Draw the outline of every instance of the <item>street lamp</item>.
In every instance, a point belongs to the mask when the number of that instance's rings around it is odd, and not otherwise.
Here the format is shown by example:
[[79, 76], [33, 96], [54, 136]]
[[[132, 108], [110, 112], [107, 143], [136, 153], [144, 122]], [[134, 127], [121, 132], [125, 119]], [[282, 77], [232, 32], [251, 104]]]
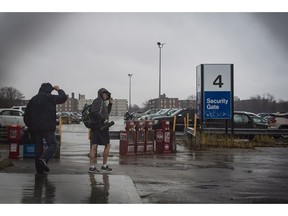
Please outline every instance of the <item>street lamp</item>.
[[131, 110], [131, 78], [133, 74], [128, 74], [129, 80], [129, 113]]
[[157, 42], [157, 44], [159, 48], [159, 99], [160, 101], [161, 91], [161, 50], [165, 43]]

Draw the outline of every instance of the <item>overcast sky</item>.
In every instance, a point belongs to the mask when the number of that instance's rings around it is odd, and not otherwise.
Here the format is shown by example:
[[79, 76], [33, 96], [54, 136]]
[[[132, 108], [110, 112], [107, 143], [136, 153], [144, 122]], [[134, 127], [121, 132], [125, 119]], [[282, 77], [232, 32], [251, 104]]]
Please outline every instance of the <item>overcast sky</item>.
[[129, 99], [129, 79], [128, 74], [132, 74], [132, 103], [141, 106], [145, 101], [158, 97], [159, 89], [159, 49], [156, 42], [165, 43], [162, 52], [162, 92], [168, 97], [183, 99], [196, 94], [196, 65], [210, 63], [229, 63], [234, 64], [234, 94], [242, 99], [248, 99], [252, 96], [269, 93], [277, 99], [288, 100], [288, 28], [288, 13], [183, 13], [101, 13], [0, 13], [0, 87], [9, 86], [16, 88], [24, 94], [25, 98], [29, 99], [38, 92], [41, 83], [49, 82], [53, 85], [57, 84], [71, 96], [72, 91], [78, 98], [78, 94], [85, 94], [87, 99], [95, 98], [99, 88], [104, 87], [111, 91], [113, 98], [124, 99]]

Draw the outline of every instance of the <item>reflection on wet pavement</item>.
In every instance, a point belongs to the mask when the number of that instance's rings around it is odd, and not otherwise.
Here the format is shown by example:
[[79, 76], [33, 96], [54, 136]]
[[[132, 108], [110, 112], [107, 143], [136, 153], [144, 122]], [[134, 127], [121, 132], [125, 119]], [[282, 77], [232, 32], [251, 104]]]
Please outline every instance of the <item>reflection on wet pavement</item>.
[[130, 177], [122, 175], [96, 174], [48, 174], [44, 175], [34, 174], [22, 174], [0, 173], [0, 203], [37, 203], [41, 204], [58, 203], [66, 204], [75, 203], [130, 203], [142, 203], [139, 195]]
[[[43, 203], [41, 204], [53, 203], [55, 202], [56, 188], [54, 184], [50, 182], [46, 174], [35, 174], [35, 178], [34, 185], [31, 184], [23, 185], [23, 195], [21, 203]], [[100, 175], [88, 174], [89, 176], [91, 191], [90, 195], [82, 200], [81, 203], [108, 203], [109, 197], [109, 190], [110, 186], [109, 181], [109, 175], [107, 174]]]
[[[87, 201], [87, 203], [108, 203], [109, 191], [110, 186], [109, 181], [109, 175], [107, 174], [103, 174], [101, 180], [101, 175], [99, 175], [89, 174], [89, 176], [91, 184], [91, 192], [90, 196]], [[97, 176], [97, 181], [96, 182], [96, 178]], [[86, 201], [83, 202], [86, 203]]]
[[41, 204], [50, 203], [54, 203], [55, 193], [56, 188], [55, 187], [48, 179], [46, 174], [35, 174], [35, 179], [33, 187], [31, 184], [23, 185], [23, 197], [21, 203], [43, 203]]

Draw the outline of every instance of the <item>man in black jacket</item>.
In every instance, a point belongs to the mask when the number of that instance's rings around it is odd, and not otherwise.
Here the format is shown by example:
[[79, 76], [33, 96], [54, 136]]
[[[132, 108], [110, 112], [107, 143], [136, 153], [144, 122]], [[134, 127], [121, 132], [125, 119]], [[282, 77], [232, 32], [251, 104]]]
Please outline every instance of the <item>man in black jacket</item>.
[[[112, 101], [111, 94], [106, 88], [101, 88], [98, 92], [98, 97], [93, 101], [90, 114], [91, 116], [91, 121], [92, 127], [91, 125], [90, 148], [90, 164], [89, 173], [95, 173], [100, 172], [95, 166], [95, 155], [97, 155], [97, 149], [98, 145], [104, 145], [103, 158], [103, 164], [100, 171], [108, 172], [112, 170], [112, 169], [108, 167], [107, 162], [111, 145], [110, 146], [109, 128], [101, 129], [105, 124], [108, 124], [109, 120], [109, 114], [112, 108]], [[108, 107], [105, 103], [105, 101], [109, 101]]]
[[[40, 174], [45, 172], [49, 172], [49, 169], [47, 165], [48, 161], [52, 158], [56, 150], [56, 140], [55, 136], [56, 124], [56, 104], [61, 104], [66, 102], [67, 96], [64, 91], [57, 86], [57, 85], [53, 87], [50, 83], [43, 83], [40, 88], [38, 94], [33, 97], [29, 102], [26, 108], [24, 116], [24, 121], [29, 130], [34, 138], [36, 143], [35, 152], [35, 164], [36, 172]], [[47, 144], [47, 149], [43, 152], [43, 140], [44, 138]], [[58, 95], [50, 94], [54, 90], [58, 91]]]

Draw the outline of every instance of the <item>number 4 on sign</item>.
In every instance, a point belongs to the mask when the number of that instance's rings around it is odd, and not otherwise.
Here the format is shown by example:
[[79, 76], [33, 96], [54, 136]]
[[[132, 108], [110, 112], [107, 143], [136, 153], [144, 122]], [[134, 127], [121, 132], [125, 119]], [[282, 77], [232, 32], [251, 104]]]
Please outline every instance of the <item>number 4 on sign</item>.
[[221, 88], [223, 87], [221, 86], [225, 84], [222, 82], [222, 75], [218, 75], [214, 81], [213, 80], [213, 85], [218, 85], [220, 89]]

